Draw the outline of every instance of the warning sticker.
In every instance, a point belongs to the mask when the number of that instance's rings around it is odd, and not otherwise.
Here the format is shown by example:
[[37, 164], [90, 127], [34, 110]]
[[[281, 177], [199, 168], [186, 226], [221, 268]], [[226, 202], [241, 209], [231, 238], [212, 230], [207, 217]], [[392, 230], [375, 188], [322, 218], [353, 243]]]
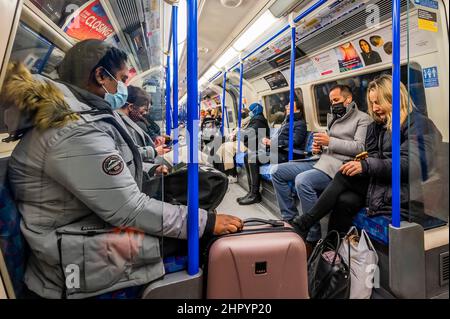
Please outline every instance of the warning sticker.
[[425, 30], [427, 31], [438, 32], [437, 15], [437, 13], [428, 11], [427, 10], [419, 9], [418, 12], [418, 23], [419, 29]]
[[437, 67], [432, 67], [428, 68], [424, 68], [423, 70], [423, 74], [424, 86], [426, 88], [439, 87], [439, 83], [438, 72]]

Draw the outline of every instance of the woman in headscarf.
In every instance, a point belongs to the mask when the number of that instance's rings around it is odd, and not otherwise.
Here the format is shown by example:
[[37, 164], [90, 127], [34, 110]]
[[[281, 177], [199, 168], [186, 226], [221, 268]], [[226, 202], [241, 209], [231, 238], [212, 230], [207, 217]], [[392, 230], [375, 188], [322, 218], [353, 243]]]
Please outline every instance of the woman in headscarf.
[[265, 146], [262, 142], [262, 140], [270, 136], [270, 130], [268, 122], [263, 113], [263, 107], [258, 103], [254, 103], [249, 106], [249, 112], [250, 120], [246, 129], [240, 132], [241, 141], [243, 141], [245, 146], [247, 149], [247, 153], [245, 157], [245, 167], [246, 167], [249, 190], [248, 195], [237, 199], [238, 203], [241, 205], [248, 205], [261, 202], [261, 196], [259, 192], [260, 178], [259, 172], [256, 174], [252, 174], [253, 171], [259, 171], [260, 159], [259, 161], [258, 150], [261, 149], [265, 150]]

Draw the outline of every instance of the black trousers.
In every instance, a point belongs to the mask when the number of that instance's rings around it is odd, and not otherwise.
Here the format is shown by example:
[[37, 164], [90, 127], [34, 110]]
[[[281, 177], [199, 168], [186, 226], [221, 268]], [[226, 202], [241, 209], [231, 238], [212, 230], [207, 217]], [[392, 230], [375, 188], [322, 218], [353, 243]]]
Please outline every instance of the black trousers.
[[342, 174], [338, 172], [333, 180], [323, 192], [314, 206], [307, 215], [310, 215], [315, 222], [317, 222], [331, 212], [328, 228], [328, 231], [335, 230], [339, 232], [347, 232], [352, 225], [353, 219], [360, 209], [364, 207], [366, 200], [369, 182], [369, 178], [359, 175], [351, 177]]

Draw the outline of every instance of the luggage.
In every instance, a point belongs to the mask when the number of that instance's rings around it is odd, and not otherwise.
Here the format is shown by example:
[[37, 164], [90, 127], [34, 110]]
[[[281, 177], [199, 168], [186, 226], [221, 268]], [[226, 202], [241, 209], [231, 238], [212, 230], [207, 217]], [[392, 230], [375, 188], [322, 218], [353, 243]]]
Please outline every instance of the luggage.
[[249, 219], [244, 222], [244, 228], [242, 232], [222, 236], [215, 239], [210, 245], [207, 253], [206, 270], [205, 278], [207, 278], [206, 295], [208, 299], [308, 299], [306, 246], [300, 236], [287, 224], [281, 221], [254, 219]]

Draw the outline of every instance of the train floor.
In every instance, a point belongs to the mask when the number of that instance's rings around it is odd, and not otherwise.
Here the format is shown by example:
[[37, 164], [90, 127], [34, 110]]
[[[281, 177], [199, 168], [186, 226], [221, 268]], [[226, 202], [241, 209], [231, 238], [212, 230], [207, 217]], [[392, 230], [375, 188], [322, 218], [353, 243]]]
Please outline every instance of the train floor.
[[246, 191], [237, 183], [233, 184], [230, 184], [226, 195], [220, 206], [216, 209], [220, 213], [224, 213], [236, 216], [244, 220], [250, 218], [274, 219], [278, 219], [278, 217], [261, 204], [257, 204], [246, 206], [241, 206], [237, 203], [236, 199], [246, 195]]

